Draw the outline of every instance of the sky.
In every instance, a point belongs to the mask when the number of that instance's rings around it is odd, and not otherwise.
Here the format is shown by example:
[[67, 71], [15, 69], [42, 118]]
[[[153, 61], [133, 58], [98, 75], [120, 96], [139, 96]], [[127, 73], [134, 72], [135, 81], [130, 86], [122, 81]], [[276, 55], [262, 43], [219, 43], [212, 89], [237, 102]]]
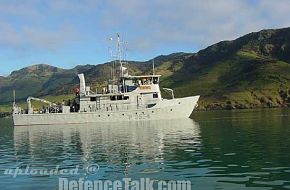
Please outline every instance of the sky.
[[72, 68], [77, 65], [102, 63], [111, 60], [109, 48], [114, 45], [109, 39], [119, 33], [126, 44], [126, 51], [127, 59], [142, 61], [151, 59], [156, 56], [179, 52], [195, 52], [217, 42], [225, 40], [232, 40], [251, 32], [271, 28], [290, 27], [290, 0], [158, 0], [0, 0], [0, 75], [8, 76], [12, 71], [34, 64], [48, 64], [63, 68]]

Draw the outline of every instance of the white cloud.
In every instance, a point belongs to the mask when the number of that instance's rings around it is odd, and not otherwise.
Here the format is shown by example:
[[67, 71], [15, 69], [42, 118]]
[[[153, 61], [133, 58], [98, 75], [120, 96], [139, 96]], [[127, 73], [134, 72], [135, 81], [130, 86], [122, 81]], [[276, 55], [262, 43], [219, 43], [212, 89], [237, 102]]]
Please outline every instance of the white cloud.
[[[75, 0], [21, 0], [21, 4], [18, 0], [0, 0], [0, 47], [10, 48], [15, 50], [22, 49], [30, 50], [34, 48], [41, 48], [45, 50], [55, 50], [58, 48], [62, 48], [67, 44], [74, 43], [80, 39], [80, 31], [74, 19], [79, 17], [88, 12], [95, 10], [99, 3], [99, 0], [81, 0], [83, 1]], [[84, 23], [87, 20], [83, 20]]]
[[[99, 30], [113, 33], [118, 31], [125, 32], [131, 47], [147, 51], [151, 48], [159, 48], [184, 44], [184, 46], [193, 45], [197, 47], [202, 48], [222, 40], [231, 40], [250, 32], [260, 30], [264, 28], [283, 27], [290, 25], [290, 0], [280, 0], [276, 1], [270, 0], [172, 0], [72, 0], [22, 0], [20, 4], [18, 0], [2, 0], [0, 3], [0, 18], [2, 18], [0, 25], [0, 45], [8, 45], [13, 47], [26, 45], [49, 49], [59, 47], [76, 39], [83, 40], [101, 38], [104, 36], [93, 36], [93, 32]], [[11, 16], [25, 21], [19, 24], [9, 20]], [[84, 35], [84, 33], [91, 35], [91, 36]]]
[[72, 13], [82, 13], [84, 12], [93, 10], [97, 8], [100, 2], [99, 0], [60, 0], [52, 0], [48, 1], [48, 3], [49, 6], [52, 10], [57, 11]]
[[17, 0], [4, 0], [0, 1], [0, 15], [3, 16], [16, 16], [27, 17], [31, 17], [29, 18], [40, 16], [40, 12], [36, 9], [35, 5], [37, 5], [37, 1], [33, 0], [22, 0], [21, 3]]
[[38, 28], [25, 26], [18, 32], [11, 24], [2, 22], [0, 25], [0, 46], [8, 47], [16, 49], [35, 48], [41, 48], [53, 51], [54, 50], [66, 44], [71, 42], [75, 42], [79, 37], [79, 32], [72, 26], [68, 25], [64, 25], [56, 29], [52, 30], [47, 30], [42, 28]]
[[[145, 1], [123, 0], [109, 0], [109, 10], [104, 11], [104, 26], [108, 27], [120, 27], [123, 25], [134, 31], [143, 31], [140, 33], [151, 41], [152, 46], [159, 44], [163, 45], [186, 44], [192, 43], [201, 48], [222, 40], [231, 40], [250, 32], [273, 27], [286, 26], [290, 24], [290, 18], [287, 16], [290, 10], [290, 1], [286, 0], [277, 1], [265, 0], [258, 1], [254, 3], [250, 1], [226, 0], [165, 0]], [[146, 47], [150, 46], [147, 41]], [[140, 36], [135, 39], [143, 38]]]
[[67, 44], [68, 43], [72, 43], [77, 41], [79, 37], [79, 33], [77, 29], [76, 30], [73, 26], [67, 25], [63, 25], [55, 30], [51, 31], [39, 28], [24, 27], [23, 32], [23, 36], [26, 40], [23, 41], [26, 43], [38, 47], [51, 50], [55, 50], [57, 48]]
[[284, 26], [289, 26], [290, 22], [290, 14], [289, 16], [290, 8], [290, 1], [288, 0], [281, 0], [277, 1], [267, 0], [260, 0], [259, 2], [258, 0], [257, 8], [258, 10], [262, 10], [262, 12], [264, 16], [264, 20], [268, 22], [272, 23], [272, 25], [276, 25], [277, 27]]
[[18, 45], [21, 41], [22, 40], [20, 36], [15, 30], [9, 23], [1, 22], [0, 23], [0, 45], [6, 47], [14, 47]]

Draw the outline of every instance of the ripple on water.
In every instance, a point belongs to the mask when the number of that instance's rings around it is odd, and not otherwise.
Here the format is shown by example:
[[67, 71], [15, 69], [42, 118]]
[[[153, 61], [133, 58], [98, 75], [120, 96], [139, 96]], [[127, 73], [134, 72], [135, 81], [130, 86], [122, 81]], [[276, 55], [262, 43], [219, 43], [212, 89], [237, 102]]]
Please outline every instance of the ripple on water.
[[260, 169], [262, 170], [266, 170], [267, 172], [267, 170], [271, 171], [284, 170], [284, 171], [290, 168], [288, 167], [266, 167], [268, 168], [265, 167]]
[[272, 186], [283, 186], [285, 182], [286, 182], [288, 181], [279, 180], [276, 180], [272, 181], [253, 181], [252, 183], [261, 185]]
[[229, 164], [226, 166], [231, 167], [238, 167], [240, 165], [234, 164]]
[[228, 156], [233, 156], [237, 154], [235, 153], [226, 153], [223, 155]]

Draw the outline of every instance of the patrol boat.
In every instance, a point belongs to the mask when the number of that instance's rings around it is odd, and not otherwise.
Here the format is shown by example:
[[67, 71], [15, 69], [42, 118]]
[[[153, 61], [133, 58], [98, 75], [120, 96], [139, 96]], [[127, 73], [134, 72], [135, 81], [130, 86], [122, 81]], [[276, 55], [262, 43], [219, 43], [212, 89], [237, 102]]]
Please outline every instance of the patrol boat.
[[[13, 120], [15, 126], [24, 125], [48, 125], [73, 124], [107, 122], [119, 122], [149, 120], [160, 120], [169, 119], [188, 118], [192, 112], [198, 105], [199, 95], [181, 98], [175, 98], [173, 90], [168, 88], [163, 89], [171, 93], [171, 98], [167, 99], [162, 98], [159, 83], [161, 75], [154, 74], [138, 76], [130, 75], [127, 68], [123, 66], [127, 64], [122, 57], [121, 43], [119, 35], [117, 37], [117, 56], [119, 59], [112, 65], [117, 68], [113, 75], [112, 80], [108, 83], [107, 87], [103, 88], [101, 92], [93, 92], [86, 84], [84, 74], [77, 74], [80, 82], [78, 90], [76, 92], [76, 97], [73, 105], [58, 105], [43, 99], [31, 97], [27, 97], [28, 109], [24, 110], [15, 104], [15, 99], [13, 105]], [[35, 111], [31, 105], [31, 100], [40, 101], [49, 105], [41, 111]]]

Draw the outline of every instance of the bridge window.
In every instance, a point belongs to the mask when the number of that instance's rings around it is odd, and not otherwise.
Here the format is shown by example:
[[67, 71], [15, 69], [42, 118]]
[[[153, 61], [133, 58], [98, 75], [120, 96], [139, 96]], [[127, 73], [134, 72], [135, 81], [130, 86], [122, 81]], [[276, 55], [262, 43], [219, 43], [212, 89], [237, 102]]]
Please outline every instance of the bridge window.
[[117, 95], [115, 96], [110, 96], [110, 100], [112, 101], [121, 100], [128, 100], [129, 98], [129, 96]]
[[158, 94], [157, 93], [153, 93], [153, 98], [158, 98]]
[[96, 97], [90, 97], [90, 101], [96, 101]]
[[158, 84], [159, 80], [158, 82], [158, 77], [153, 77], [153, 84]]

